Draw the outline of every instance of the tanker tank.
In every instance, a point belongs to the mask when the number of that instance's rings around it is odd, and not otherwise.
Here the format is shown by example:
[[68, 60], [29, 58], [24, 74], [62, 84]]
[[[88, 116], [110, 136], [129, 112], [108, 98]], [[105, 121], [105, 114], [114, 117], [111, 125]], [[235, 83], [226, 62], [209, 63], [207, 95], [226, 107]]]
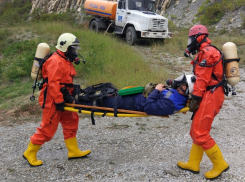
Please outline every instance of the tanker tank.
[[86, 0], [84, 4], [84, 9], [86, 14], [97, 15], [101, 17], [108, 18], [112, 20], [115, 20], [116, 16], [117, 2], [110, 1], [92, 0]]

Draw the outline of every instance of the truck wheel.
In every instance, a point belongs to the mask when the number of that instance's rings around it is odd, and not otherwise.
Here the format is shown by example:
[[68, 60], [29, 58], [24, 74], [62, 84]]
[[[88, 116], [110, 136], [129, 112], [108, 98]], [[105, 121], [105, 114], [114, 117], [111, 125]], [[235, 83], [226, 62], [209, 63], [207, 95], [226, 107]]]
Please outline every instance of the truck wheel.
[[136, 32], [134, 27], [131, 26], [127, 28], [126, 33], [126, 40], [129, 45], [134, 45], [135, 41], [136, 43], [137, 37]]
[[98, 32], [99, 28], [98, 29], [98, 25], [96, 21], [97, 20], [94, 20], [90, 23], [89, 28], [89, 29], [93, 31]]

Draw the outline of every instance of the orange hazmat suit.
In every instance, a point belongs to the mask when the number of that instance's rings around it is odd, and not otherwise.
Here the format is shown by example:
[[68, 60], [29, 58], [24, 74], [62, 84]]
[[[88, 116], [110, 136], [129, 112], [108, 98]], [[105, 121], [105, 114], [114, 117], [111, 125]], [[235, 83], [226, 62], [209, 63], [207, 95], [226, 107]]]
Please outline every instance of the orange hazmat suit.
[[60, 103], [64, 102], [63, 96], [60, 90], [63, 85], [59, 83], [73, 83], [73, 78], [76, 73], [75, 69], [72, 63], [66, 57], [64, 53], [57, 49], [57, 50], [43, 65], [42, 69], [43, 79], [48, 78], [48, 80], [45, 84], [45, 81], [43, 87], [41, 90], [39, 98], [39, 103], [42, 107], [43, 114], [42, 115], [42, 121], [35, 134], [31, 136], [31, 142], [34, 144], [41, 145], [51, 140], [55, 133], [58, 127], [58, 124], [61, 123], [63, 130], [64, 138], [65, 140], [76, 137], [76, 135], [78, 128], [78, 124], [79, 118], [77, 113], [68, 111], [63, 112], [56, 109], [55, 103]]
[[[207, 90], [207, 86], [212, 86], [218, 84], [222, 80], [223, 76], [223, 68], [222, 61], [219, 61], [221, 55], [219, 51], [214, 47], [210, 46], [211, 42], [209, 38], [205, 38], [208, 40], [202, 43], [200, 47], [199, 51], [194, 60], [200, 63], [204, 60], [206, 60], [206, 66], [202, 66], [199, 65], [192, 61], [193, 66], [193, 70], [196, 77], [196, 81], [194, 85], [194, 89], [192, 95], [202, 98], [199, 108], [195, 113], [193, 119], [191, 127], [190, 134], [193, 140], [193, 143], [200, 146], [205, 150], [212, 148], [215, 144], [215, 142], [209, 133], [210, 133], [211, 126], [215, 116], [218, 114], [222, 106], [224, 99], [224, 93], [223, 86], [216, 88], [213, 93], [209, 90]], [[202, 35], [197, 38], [198, 43], [205, 37]], [[213, 78], [212, 74], [214, 74], [217, 79]], [[213, 66], [207, 67], [208, 65], [212, 65], [218, 63]]]

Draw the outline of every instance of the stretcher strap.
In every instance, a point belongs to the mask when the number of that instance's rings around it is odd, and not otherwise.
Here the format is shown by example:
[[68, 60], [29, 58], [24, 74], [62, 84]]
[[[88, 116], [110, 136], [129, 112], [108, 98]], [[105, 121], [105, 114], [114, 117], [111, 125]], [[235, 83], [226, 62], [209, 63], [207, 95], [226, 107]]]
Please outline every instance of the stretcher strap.
[[114, 100], [114, 117], [117, 117], [118, 109], [117, 111], [118, 101], [119, 96], [118, 94]]
[[92, 125], [95, 125], [94, 113], [95, 111], [96, 110], [92, 109], [91, 114]]
[[108, 111], [104, 111], [104, 115], [103, 113], [102, 117], [106, 116], [107, 112]]

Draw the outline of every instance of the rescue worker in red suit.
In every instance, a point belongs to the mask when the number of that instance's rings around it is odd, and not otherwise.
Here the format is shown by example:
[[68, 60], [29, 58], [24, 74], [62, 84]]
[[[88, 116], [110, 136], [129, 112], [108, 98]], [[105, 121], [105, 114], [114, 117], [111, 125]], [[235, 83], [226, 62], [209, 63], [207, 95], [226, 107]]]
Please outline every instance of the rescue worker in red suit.
[[[42, 165], [42, 161], [36, 159], [36, 154], [44, 143], [50, 141], [54, 135], [60, 122], [63, 129], [63, 133], [66, 146], [68, 150], [68, 159], [78, 158], [86, 156], [90, 154], [90, 150], [82, 151], [78, 148], [77, 140], [76, 135], [78, 129], [78, 125], [79, 119], [78, 114], [73, 112], [68, 111], [64, 111], [65, 102], [64, 101], [63, 95], [60, 90], [65, 86], [59, 83], [73, 83], [73, 78], [76, 73], [75, 69], [72, 62], [77, 59], [78, 54], [77, 49], [80, 49], [80, 44], [77, 38], [73, 34], [69, 33], [63, 33], [58, 39], [56, 48], [57, 50], [51, 57], [46, 60], [42, 67], [42, 71], [44, 83], [43, 87], [41, 90], [39, 98], [39, 104], [41, 105], [43, 113], [42, 116], [42, 121], [40, 127], [38, 127], [36, 133], [31, 136], [29, 144], [27, 149], [22, 156], [28, 161], [31, 166], [38, 166]], [[69, 93], [73, 92], [70, 88]], [[70, 102], [74, 102], [75, 99]]]
[[189, 32], [188, 43], [185, 55], [189, 56], [191, 52], [194, 55], [196, 50], [198, 53], [195, 57], [194, 61], [192, 61], [193, 66], [193, 70], [196, 77], [196, 81], [194, 85], [191, 101], [189, 105], [190, 110], [194, 115], [190, 131], [190, 135], [193, 141], [192, 147], [190, 151], [189, 161], [187, 162], [178, 161], [177, 165], [182, 169], [190, 171], [194, 173], [199, 173], [199, 165], [205, 152], [213, 164], [213, 168], [209, 171], [204, 174], [207, 179], [212, 179], [216, 178], [221, 175], [221, 173], [229, 169], [229, 167], [227, 163], [224, 159], [220, 149], [214, 140], [210, 135], [211, 126], [215, 116], [218, 114], [222, 106], [224, 99], [224, 89], [222, 84], [216, 85], [221, 82], [224, 76], [223, 71], [222, 56], [220, 51], [216, 48], [211, 45], [211, 41], [208, 37], [208, 31], [206, 27], [202, 25], [196, 25], [191, 28]]

